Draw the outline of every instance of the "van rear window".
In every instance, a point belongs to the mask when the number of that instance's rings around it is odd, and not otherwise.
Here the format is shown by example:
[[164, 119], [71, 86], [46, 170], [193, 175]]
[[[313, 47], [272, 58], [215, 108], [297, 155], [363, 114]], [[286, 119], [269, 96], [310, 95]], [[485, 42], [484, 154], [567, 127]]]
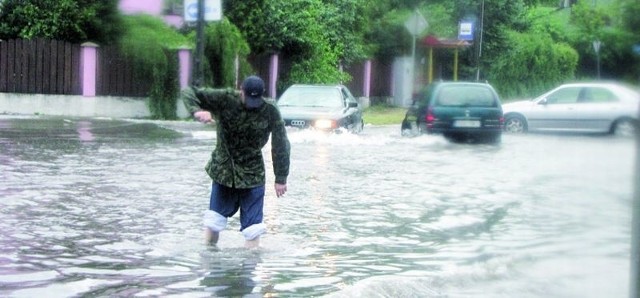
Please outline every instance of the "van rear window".
[[497, 106], [497, 102], [492, 91], [490, 89], [480, 86], [448, 86], [442, 88], [436, 98], [436, 104], [442, 106], [466, 106], [489, 107], [493, 107]]

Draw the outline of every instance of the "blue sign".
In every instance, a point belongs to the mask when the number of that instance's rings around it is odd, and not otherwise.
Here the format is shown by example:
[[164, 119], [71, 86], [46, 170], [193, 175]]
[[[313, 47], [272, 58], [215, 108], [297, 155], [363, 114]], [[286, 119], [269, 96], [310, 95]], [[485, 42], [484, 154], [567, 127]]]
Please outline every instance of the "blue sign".
[[185, 9], [185, 15], [187, 19], [192, 20], [197, 20], [198, 14], [198, 4], [196, 3], [191, 3], [193, 4], [189, 4]]
[[459, 25], [458, 40], [462, 40], [471, 41], [474, 39], [474, 22], [472, 21], [464, 20], [459, 23]]
[[[218, 21], [222, 19], [222, 11], [221, 0], [204, 0], [204, 17], [205, 21]], [[193, 22], [197, 21], [198, 15], [198, 0], [184, 0], [184, 20], [187, 22]]]

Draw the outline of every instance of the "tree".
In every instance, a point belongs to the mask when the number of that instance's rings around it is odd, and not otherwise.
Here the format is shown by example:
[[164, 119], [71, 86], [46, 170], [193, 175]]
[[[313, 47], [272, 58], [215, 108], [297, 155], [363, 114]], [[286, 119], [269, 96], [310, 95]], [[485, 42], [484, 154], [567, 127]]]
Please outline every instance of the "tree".
[[116, 42], [122, 31], [122, 24], [117, 5], [118, 0], [61, 0], [57, 1], [39, 0], [5, 0], [0, 3], [0, 39], [13, 39], [17, 38], [30, 39], [37, 37], [61, 40], [77, 43], [92, 41], [101, 44], [110, 44]]
[[637, 63], [628, 63], [636, 60], [631, 50], [633, 43], [638, 41], [637, 36], [637, 27], [628, 27], [638, 25], [637, 14], [640, 10], [640, 4], [634, 0], [621, 0], [614, 5], [594, 6], [590, 3], [580, 2], [574, 6], [571, 12], [572, 38], [571, 43], [581, 56], [578, 70], [578, 77], [594, 77], [598, 66], [593, 41], [601, 41], [600, 54], [602, 77], [609, 79], [620, 79], [632, 77]]
[[159, 119], [176, 119], [176, 101], [178, 97], [178, 66], [176, 50], [185, 45], [191, 45], [185, 36], [179, 34], [160, 19], [147, 15], [123, 16], [126, 29], [123, 33], [119, 46], [122, 52], [135, 62], [134, 75], [136, 80], [151, 80], [151, 89], [149, 93], [149, 108], [152, 118]]
[[338, 57], [341, 63], [348, 65], [371, 56], [371, 46], [365, 37], [369, 29], [367, 25], [371, 6], [376, 5], [369, 0], [324, 0], [325, 9], [320, 11], [321, 15], [321, 19], [325, 28], [330, 30], [325, 31], [329, 44], [337, 44], [341, 45], [342, 50]]
[[[204, 79], [207, 82], [213, 82], [212, 87], [238, 87], [235, 76], [236, 60], [239, 68], [238, 78], [242, 78], [251, 74], [249, 64], [246, 59], [250, 52], [249, 45], [243, 38], [238, 28], [229, 22], [227, 17], [220, 21], [208, 24], [205, 30], [205, 56], [209, 66], [208, 68], [211, 78]], [[195, 33], [192, 33], [190, 39], [195, 39]]]
[[574, 78], [578, 57], [578, 53], [568, 44], [554, 42], [549, 34], [537, 33], [521, 33], [510, 30], [505, 32], [508, 40], [511, 45], [509, 49], [503, 53], [502, 58], [496, 58], [491, 69], [491, 76], [493, 84], [500, 93], [505, 98], [537, 95], [557, 85]]
[[513, 28], [522, 28], [522, 17], [525, 11], [525, 6], [523, 0], [485, 0], [481, 1], [469, 0], [458, 0], [457, 4], [458, 12], [462, 12], [465, 15], [475, 14], [478, 18], [476, 34], [474, 42], [474, 51], [467, 53], [467, 63], [479, 64], [480, 70], [480, 80], [490, 80], [493, 72], [492, 66], [495, 65], [496, 60], [502, 58], [505, 52], [507, 52], [511, 46], [507, 37], [506, 30]]
[[[377, 1], [376, 3], [383, 11], [381, 17], [374, 17], [371, 26], [373, 30], [369, 39], [373, 41], [377, 49], [376, 57], [389, 59], [401, 55], [407, 55], [411, 49], [411, 37], [404, 27], [404, 23], [416, 7], [424, 15], [430, 25], [426, 34], [432, 34], [440, 38], [456, 39], [458, 22], [463, 19], [474, 20], [476, 34], [472, 48], [463, 52], [461, 56], [461, 77], [469, 79], [475, 78], [475, 73], [470, 73], [478, 62], [483, 70], [483, 78], [487, 78], [491, 72], [491, 66], [495, 59], [499, 58], [509, 47], [504, 30], [513, 27], [519, 28], [523, 26], [521, 19], [526, 7], [523, 0], [486, 0], [482, 1], [474, 0], [431, 0], [426, 3], [425, 1], [397, 0]], [[480, 46], [482, 46], [482, 58], [479, 62], [477, 57], [480, 52]]]
[[623, 42], [621, 52], [624, 56], [619, 61], [624, 61], [627, 63], [619, 63], [618, 65], [628, 65], [631, 61], [633, 66], [623, 68], [627, 71], [625, 75], [626, 78], [631, 81], [637, 82], [640, 77], [640, 53], [632, 53], [629, 49], [640, 44], [640, 33], [637, 28], [640, 28], [640, 18], [637, 17], [640, 15], [640, 1], [634, 0], [618, 0], [619, 11], [621, 11], [621, 15], [619, 19], [619, 27], [623, 35], [621, 39]]
[[368, 56], [369, 47], [365, 37], [368, 16], [367, 12], [371, 5], [367, 0], [294, 0], [246, 1], [225, 2], [224, 13], [243, 33], [251, 48], [254, 55], [280, 53], [292, 61], [291, 71], [283, 76], [284, 85], [296, 82], [334, 83], [347, 80], [348, 76], [340, 70], [340, 65], [349, 64]]
[[417, 38], [432, 34], [441, 38], [453, 38], [457, 31], [457, 24], [458, 20], [455, 16], [456, 12], [454, 4], [448, 1], [431, 1], [427, 4], [418, 5], [417, 7], [411, 7], [416, 3], [409, 1], [396, 7], [391, 4], [386, 5], [378, 5], [381, 11], [376, 12], [379, 16], [375, 16], [371, 25], [372, 29], [367, 38], [373, 42], [377, 50], [374, 55], [380, 59], [392, 59], [398, 56], [405, 56], [411, 54], [412, 37], [405, 26], [406, 21], [416, 9], [424, 16], [429, 25], [425, 32]]

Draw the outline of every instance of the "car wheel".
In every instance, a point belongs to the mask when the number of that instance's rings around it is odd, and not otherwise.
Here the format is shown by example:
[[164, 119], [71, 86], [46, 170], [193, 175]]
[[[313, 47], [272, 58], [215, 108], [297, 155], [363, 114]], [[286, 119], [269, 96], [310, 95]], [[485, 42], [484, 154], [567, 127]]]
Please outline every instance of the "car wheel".
[[635, 135], [636, 125], [636, 123], [631, 119], [619, 119], [613, 124], [613, 128], [612, 132], [615, 136], [626, 137], [630, 137], [634, 135]]
[[417, 136], [421, 134], [421, 130], [419, 126], [416, 122], [412, 121], [411, 122], [407, 121], [406, 123], [403, 122], [402, 136], [408, 136], [413, 137]]
[[463, 134], [455, 133], [443, 133], [442, 136], [447, 140], [454, 143], [464, 143], [469, 142], [473, 140], [472, 138]]
[[489, 134], [486, 139], [486, 142], [489, 144], [497, 144], [501, 143], [501, 133], [496, 133], [492, 134]]
[[512, 116], [507, 116], [507, 117], [504, 124], [504, 129], [506, 132], [513, 133], [522, 133], [526, 132], [527, 128], [526, 121], [522, 116], [516, 115], [510, 115]]
[[363, 132], [364, 126], [364, 121], [362, 120], [361, 119], [359, 123], [355, 125], [354, 133], [359, 134]]
[[404, 136], [416, 136], [418, 131], [417, 125], [415, 122], [404, 119], [401, 125], [401, 135]]

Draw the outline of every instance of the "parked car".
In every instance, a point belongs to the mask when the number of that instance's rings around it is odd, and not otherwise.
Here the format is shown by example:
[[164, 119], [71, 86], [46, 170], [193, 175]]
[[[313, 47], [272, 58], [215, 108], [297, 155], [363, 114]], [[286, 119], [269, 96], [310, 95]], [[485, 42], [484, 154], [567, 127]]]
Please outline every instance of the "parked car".
[[639, 112], [640, 95], [636, 90], [617, 83], [573, 83], [561, 85], [531, 100], [504, 104], [505, 123], [504, 127], [505, 131], [511, 133], [536, 132], [562, 132], [589, 133], [608, 133], [627, 136], [634, 134]]
[[286, 89], [277, 102], [277, 103], [286, 126], [295, 127], [303, 129], [310, 128], [325, 131], [332, 131], [339, 132], [344, 129], [354, 133], [359, 133], [363, 130], [364, 124], [362, 116], [362, 110], [358, 102], [354, 97], [346, 86], [340, 85], [307, 85], [295, 84]]
[[443, 134], [446, 138], [454, 140], [467, 140], [494, 143], [501, 141], [502, 127], [504, 120], [499, 96], [492, 86], [487, 83], [463, 82], [437, 82], [430, 85], [417, 96], [406, 114], [401, 126], [403, 135], [412, 135], [424, 133], [434, 133]]

